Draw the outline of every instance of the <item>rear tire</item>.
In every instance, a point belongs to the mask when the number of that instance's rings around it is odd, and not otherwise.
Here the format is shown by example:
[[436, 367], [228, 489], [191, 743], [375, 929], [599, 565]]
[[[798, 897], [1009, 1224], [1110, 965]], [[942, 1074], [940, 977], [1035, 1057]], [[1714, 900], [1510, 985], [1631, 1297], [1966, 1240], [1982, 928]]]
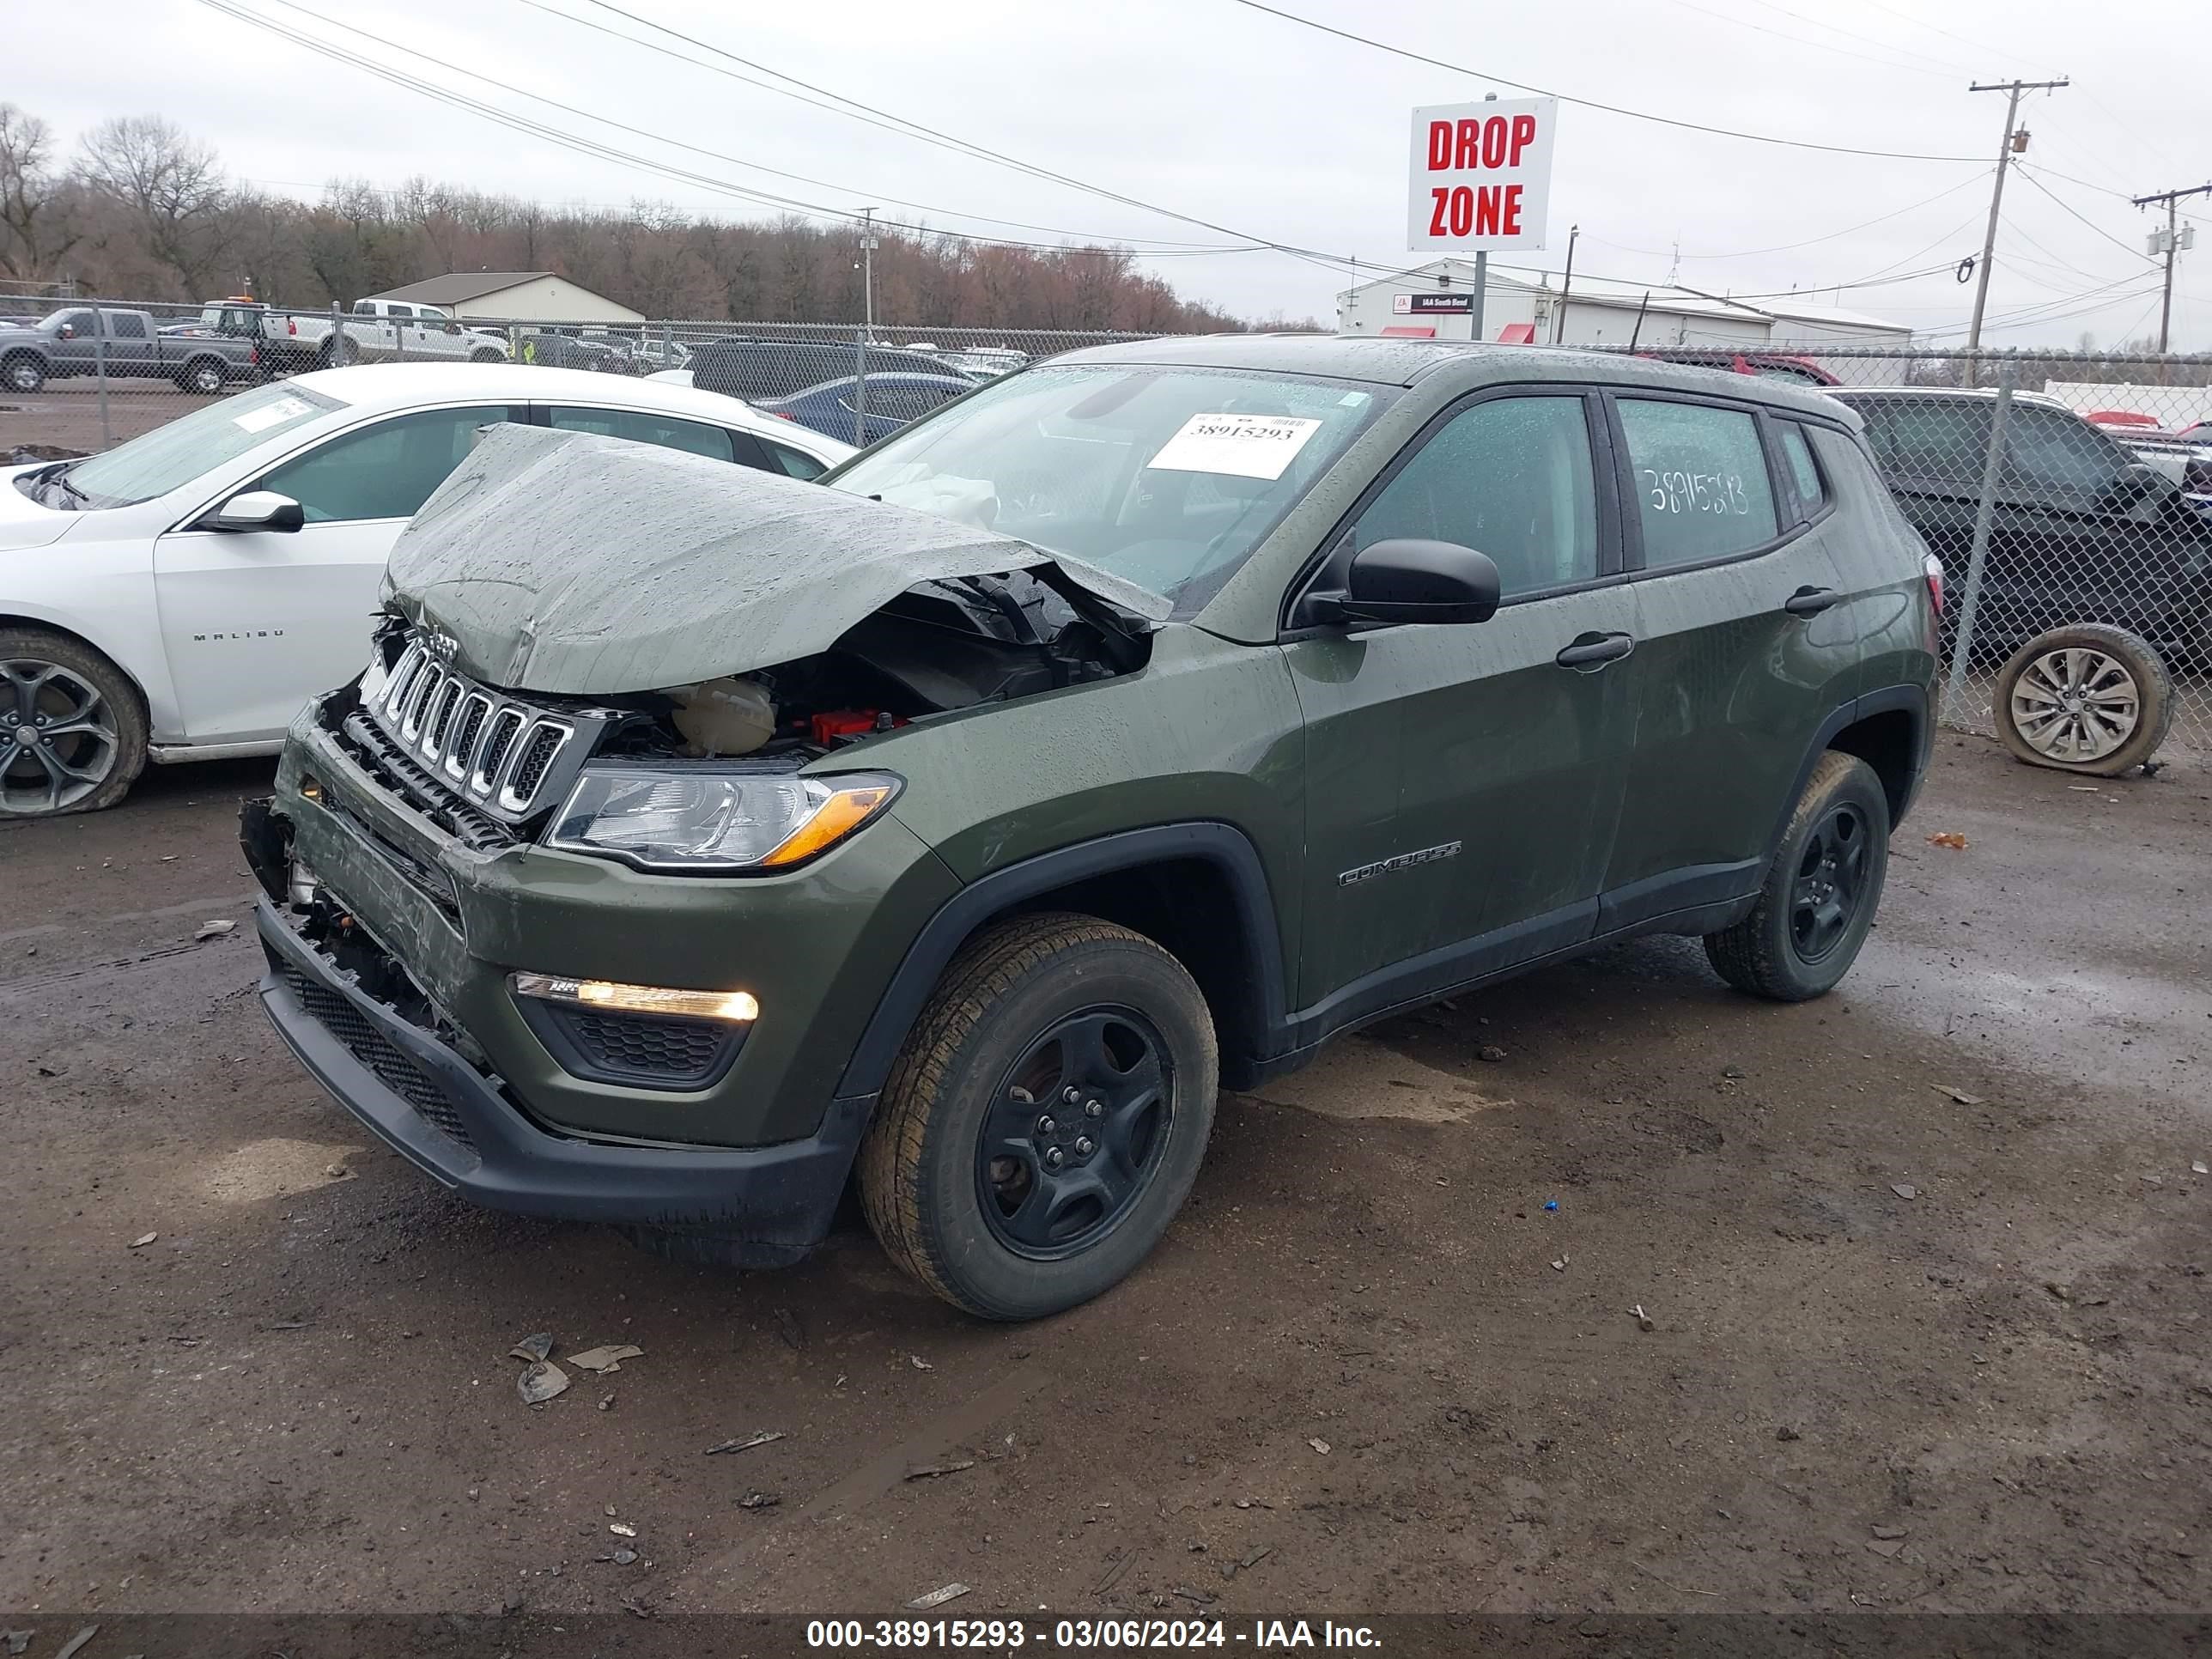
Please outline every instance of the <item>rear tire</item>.
[[1205, 998], [1176, 958], [1145, 936], [1092, 917], [1063, 913], [1019, 917], [986, 929], [951, 963], [896, 1060], [858, 1161], [859, 1187], [870, 1226], [891, 1259], [937, 1295], [978, 1316], [1006, 1322], [1038, 1318], [1084, 1303], [1117, 1284], [1147, 1256], [1183, 1203], [1200, 1169], [1212, 1127], [1218, 1066], [1215, 1035]]
[[189, 362], [177, 377], [176, 383], [182, 391], [204, 396], [219, 396], [228, 384], [228, 369], [221, 359], [200, 358]]
[[507, 359], [501, 353], [488, 347], [471, 352], [470, 361], [475, 364], [487, 364], [502, 362]]
[[322, 344], [316, 356], [316, 368], [325, 369], [349, 365], [357, 360], [358, 351], [350, 337], [341, 332], [335, 333]]
[[1752, 910], [1741, 922], [1703, 939], [1709, 959], [1720, 977], [1740, 991], [1775, 1001], [1802, 1001], [1826, 994], [1848, 972], [1873, 924], [1885, 881], [1890, 821], [1887, 797], [1873, 769], [1858, 757], [1830, 750], [1817, 760]]
[[2175, 713], [2173, 687], [2164, 661], [2148, 642], [2125, 629], [2100, 623], [2052, 629], [2028, 641], [2012, 655], [1997, 675], [1991, 698], [1997, 736], [2011, 755], [2025, 763], [2092, 776], [2116, 777], [2152, 759], [2169, 733]]
[[[81, 641], [40, 629], [0, 629], [0, 819], [51, 817], [106, 809], [123, 799], [146, 763], [148, 726], [137, 689], [114, 663]], [[33, 741], [19, 742], [20, 731], [30, 732]]]

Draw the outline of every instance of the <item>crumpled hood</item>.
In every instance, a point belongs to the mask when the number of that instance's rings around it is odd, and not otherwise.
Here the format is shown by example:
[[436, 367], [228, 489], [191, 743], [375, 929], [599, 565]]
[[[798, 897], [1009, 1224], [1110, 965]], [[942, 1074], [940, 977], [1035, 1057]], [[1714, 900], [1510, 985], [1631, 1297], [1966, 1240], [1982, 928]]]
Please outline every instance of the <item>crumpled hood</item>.
[[504, 423], [487, 428], [470, 456], [430, 497], [392, 549], [386, 581], [386, 604], [410, 622], [450, 637], [460, 671], [497, 687], [564, 696], [608, 696], [694, 684], [813, 656], [902, 591], [929, 580], [1029, 570], [1078, 605], [1135, 633], [1168, 616], [1170, 601], [1087, 565], [986, 529], [688, 453], [600, 436]]

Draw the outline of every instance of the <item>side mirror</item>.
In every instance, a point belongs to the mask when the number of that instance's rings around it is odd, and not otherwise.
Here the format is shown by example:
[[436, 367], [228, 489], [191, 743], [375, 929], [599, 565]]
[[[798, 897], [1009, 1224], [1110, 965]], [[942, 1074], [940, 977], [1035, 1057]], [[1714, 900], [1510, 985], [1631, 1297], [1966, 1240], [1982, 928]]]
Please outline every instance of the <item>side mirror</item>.
[[74, 325], [64, 324], [58, 328], [58, 337], [65, 341], [76, 338], [77, 331]]
[[305, 523], [303, 508], [297, 501], [270, 490], [251, 490], [229, 498], [203, 522], [209, 527], [222, 532], [288, 531], [298, 531]]
[[1350, 565], [1346, 590], [1337, 605], [1344, 618], [1381, 625], [1469, 623], [1489, 620], [1500, 603], [1501, 576], [1493, 561], [1486, 555], [1457, 544], [1399, 538], [1378, 542], [1356, 554]]

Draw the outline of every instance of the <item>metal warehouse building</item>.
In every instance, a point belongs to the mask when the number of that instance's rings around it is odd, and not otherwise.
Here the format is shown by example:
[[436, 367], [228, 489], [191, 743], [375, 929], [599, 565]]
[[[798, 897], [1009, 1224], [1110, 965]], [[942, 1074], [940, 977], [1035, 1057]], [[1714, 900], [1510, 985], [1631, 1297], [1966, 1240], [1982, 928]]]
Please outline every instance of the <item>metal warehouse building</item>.
[[641, 313], [550, 271], [512, 272], [453, 272], [367, 297], [374, 300], [439, 306], [462, 320], [504, 321], [514, 319], [570, 324], [637, 323], [645, 320]]
[[[1903, 346], [1910, 342], [1910, 328], [1868, 315], [1804, 302], [1750, 304], [1685, 288], [1576, 276], [1563, 300], [1553, 273], [1490, 265], [1483, 320], [1486, 338], [1575, 345], [1724, 346], [1803, 349], [1821, 345]], [[1339, 332], [1465, 340], [1472, 337], [1472, 303], [1477, 275], [1473, 261], [1448, 258], [1354, 287], [1337, 295]]]

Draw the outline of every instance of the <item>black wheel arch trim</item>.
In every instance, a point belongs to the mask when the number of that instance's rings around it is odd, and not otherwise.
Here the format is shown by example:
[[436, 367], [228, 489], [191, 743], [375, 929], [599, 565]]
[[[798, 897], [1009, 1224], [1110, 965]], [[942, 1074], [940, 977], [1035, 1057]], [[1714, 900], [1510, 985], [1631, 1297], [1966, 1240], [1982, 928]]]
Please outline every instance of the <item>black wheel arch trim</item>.
[[1200, 820], [1127, 830], [1041, 854], [980, 877], [947, 901], [927, 923], [896, 969], [840, 1079], [835, 1096], [841, 1099], [879, 1094], [908, 1031], [954, 955], [977, 930], [1032, 898], [1082, 880], [1139, 866], [1196, 859], [1212, 865], [1224, 877], [1235, 903], [1249, 963], [1255, 1002], [1250, 1030], [1221, 1032], [1224, 1081], [1239, 1072], [1238, 1061], [1255, 1066], [1271, 1056], [1284, 1041], [1286, 1003], [1279, 927], [1265, 871], [1251, 840], [1234, 824]]
[[1864, 693], [1833, 711], [1818, 729], [1801, 763], [1795, 782], [1784, 802], [1767, 843], [1766, 856], [1770, 860], [1778, 852], [1815, 765], [1841, 732], [1864, 720], [1884, 713], [1904, 712], [1911, 718], [1913, 769], [1905, 793], [1903, 805], [1893, 814], [1893, 830], [1909, 811], [1924, 777], [1931, 736], [1929, 689], [1922, 684], [1901, 684]]

